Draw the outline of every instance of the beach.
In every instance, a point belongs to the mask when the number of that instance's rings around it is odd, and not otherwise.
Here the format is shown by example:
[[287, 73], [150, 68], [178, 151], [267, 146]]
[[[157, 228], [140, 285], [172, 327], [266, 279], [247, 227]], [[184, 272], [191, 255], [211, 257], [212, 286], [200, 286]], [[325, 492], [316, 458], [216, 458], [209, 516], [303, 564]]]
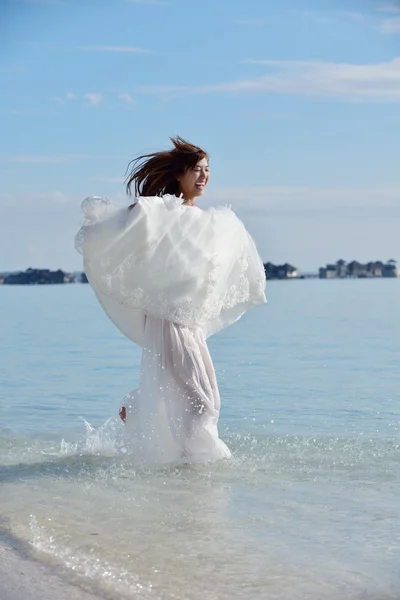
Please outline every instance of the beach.
[[32, 559], [27, 554], [17, 550], [10, 539], [2, 538], [0, 542], [0, 600], [104, 600], [104, 596], [93, 595], [74, 585], [68, 583], [51, 570], [49, 566]]
[[2, 330], [5, 351], [2, 355], [3, 379], [0, 424], [1, 529], [4, 535], [0, 563], [0, 598], [6, 600], [105, 599], [183, 600], [399, 600], [400, 528], [400, 437], [398, 349], [400, 334], [400, 280], [281, 281], [269, 283], [269, 304], [246, 315], [238, 323], [208, 340], [223, 400], [219, 432], [233, 453], [233, 459], [203, 464], [146, 466], [135, 459], [117, 412], [123, 396], [138, 385], [141, 350], [122, 337], [100, 310], [89, 286], [1, 286]]

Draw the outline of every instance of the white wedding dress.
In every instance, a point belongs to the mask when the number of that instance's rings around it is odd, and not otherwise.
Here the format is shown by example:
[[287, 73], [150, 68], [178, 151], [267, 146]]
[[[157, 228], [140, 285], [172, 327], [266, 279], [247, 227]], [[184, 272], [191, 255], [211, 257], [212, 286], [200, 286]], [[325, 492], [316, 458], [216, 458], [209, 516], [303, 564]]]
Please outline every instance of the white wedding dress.
[[204, 461], [230, 457], [230, 450], [219, 437], [217, 427], [220, 408], [220, 396], [213, 366], [206, 342], [207, 337], [238, 319], [250, 305], [265, 303], [265, 277], [264, 268], [253, 241], [242, 223], [227, 206], [205, 210], [182, 205], [182, 201], [174, 196], [137, 198], [137, 203], [132, 210], [115, 208], [107, 199], [92, 197], [83, 201], [84, 221], [76, 237], [76, 247], [83, 255], [85, 272], [98, 299], [108, 316], [125, 335], [143, 348], [140, 387], [122, 400], [127, 412], [126, 427], [136, 453], [144, 462], [159, 463]]

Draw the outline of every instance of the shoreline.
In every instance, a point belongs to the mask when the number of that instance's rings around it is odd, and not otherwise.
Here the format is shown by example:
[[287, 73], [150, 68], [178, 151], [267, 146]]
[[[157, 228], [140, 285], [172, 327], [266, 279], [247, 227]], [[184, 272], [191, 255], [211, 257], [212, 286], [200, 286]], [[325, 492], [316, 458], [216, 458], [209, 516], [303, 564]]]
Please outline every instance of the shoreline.
[[[111, 600], [110, 596], [103, 596], [87, 591], [78, 584], [71, 583], [63, 579], [57, 568], [49, 564], [43, 563], [29, 555], [29, 553], [19, 541], [2, 531], [0, 535], [0, 600]], [[117, 600], [116, 596], [112, 600]]]

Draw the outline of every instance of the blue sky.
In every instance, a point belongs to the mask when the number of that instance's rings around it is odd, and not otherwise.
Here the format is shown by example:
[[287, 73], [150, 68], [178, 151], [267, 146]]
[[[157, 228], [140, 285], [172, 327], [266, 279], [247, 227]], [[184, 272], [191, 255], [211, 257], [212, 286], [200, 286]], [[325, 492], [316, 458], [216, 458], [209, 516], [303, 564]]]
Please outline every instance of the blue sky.
[[342, 0], [246, 0], [202, 0], [2, 0], [0, 10], [0, 271], [36, 267], [76, 269], [82, 265], [72, 241], [80, 221], [80, 200], [89, 195], [103, 195], [125, 204], [123, 182], [126, 165], [135, 155], [169, 146], [168, 136], [179, 134], [210, 151], [211, 181], [202, 205], [231, 204], [253, 235], [264, 261], [290, 262], [306, 272], [337, 258], [366, 260], [400, 258], [400, 2]]

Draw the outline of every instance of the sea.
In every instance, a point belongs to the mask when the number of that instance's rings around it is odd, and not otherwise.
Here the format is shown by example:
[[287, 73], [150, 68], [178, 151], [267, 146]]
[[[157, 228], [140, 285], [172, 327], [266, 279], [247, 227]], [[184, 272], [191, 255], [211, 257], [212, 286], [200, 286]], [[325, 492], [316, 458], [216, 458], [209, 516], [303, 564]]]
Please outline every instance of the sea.
[[222, 399], [220, 434], [232, 450], [233, 458], [213, 463], [151, 467], [136, 462], [118, 415], [120, 400], [139, 383], [140, 349], [123, 337], [104, 315], [88, 285], [0, 286], [0, 418], [0, 531], [36, 559], [61, 572], [64, 579], [107, 599], [172, 600], [400, 600], [400, 279], [268, 281], [268, 304], [251, 309], [240, 321], [209, 339]]

